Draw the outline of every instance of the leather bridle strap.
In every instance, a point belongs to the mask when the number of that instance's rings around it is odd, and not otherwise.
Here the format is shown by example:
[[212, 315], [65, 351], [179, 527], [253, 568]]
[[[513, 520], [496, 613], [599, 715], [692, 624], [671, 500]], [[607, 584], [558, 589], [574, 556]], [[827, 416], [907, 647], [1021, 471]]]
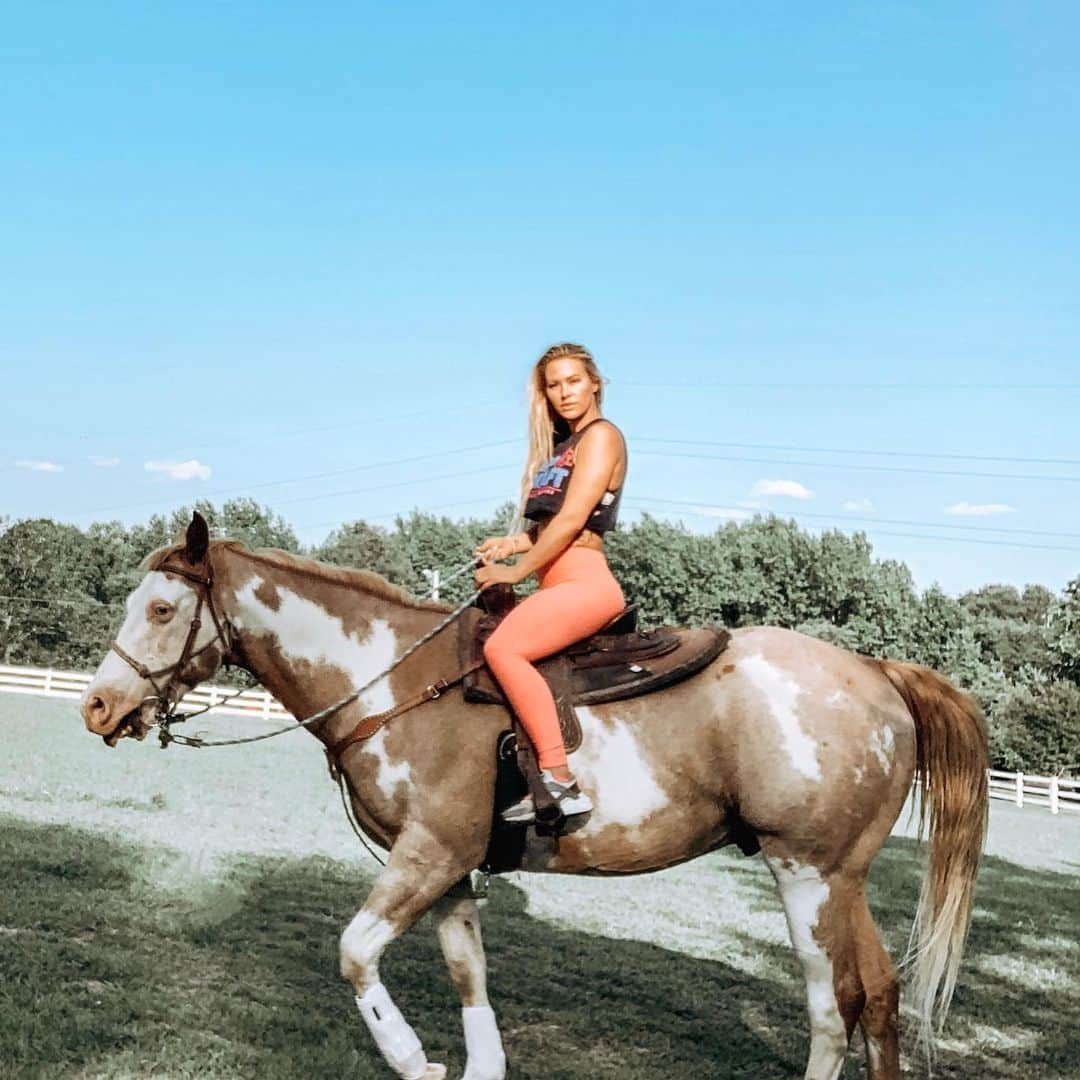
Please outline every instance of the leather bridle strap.
[[[151, 682], [160, 699], [162, 692], [156, 680], [175, 671], [182, 672], [192, 660], [220, 641], [226, 658], [231, 654], [231, 644], [216, 610], [213, 597], [213, 581], [212, 572], [204, 576], [174, 565], [164, 564], [157, 569], [164, 573], [173, 573], [186, 579], [198, 586], [198, 600], [179, 659], [175, 663], [154, 671], [128, 654], [115, 639], [109, 647], [142, 678]], [[204, 601], [209, 611], [215, 627], [215, 637], [195, 651], [194, 646], [202, 625], [201, 614]]]
[[382, 712], [362, 717], [348, 734], [325, 748], [328, 762], [332, 775], [339, 769], [341, 756], [350, 746], [369, 739], [392, 719], [424, 703], [438, 698], [447, 689], [461, 682], [470, 674], [484, 666], [485, 661], [482, 659], [475, 661], [451, 679], [440, 680], [404, 701]]

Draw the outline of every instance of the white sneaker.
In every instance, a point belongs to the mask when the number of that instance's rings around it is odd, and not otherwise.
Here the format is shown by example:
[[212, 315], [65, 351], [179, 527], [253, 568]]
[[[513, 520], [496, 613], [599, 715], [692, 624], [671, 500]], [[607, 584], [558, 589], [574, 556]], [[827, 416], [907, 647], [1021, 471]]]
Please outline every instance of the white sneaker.
[[[590, 798], [582, 792], [573, 778], [565, 783], [556, 779], [548, 770], [542, 770], [540, 776], [546, 790], [554, 800], [565, 818], [586, 813], [594, 809]], [[532, 824], [536, 819], [534, 800], [531, 794], [526, 794], [522, 799], [508, 807], [501, 815], [504, 821], [511, 824]]]

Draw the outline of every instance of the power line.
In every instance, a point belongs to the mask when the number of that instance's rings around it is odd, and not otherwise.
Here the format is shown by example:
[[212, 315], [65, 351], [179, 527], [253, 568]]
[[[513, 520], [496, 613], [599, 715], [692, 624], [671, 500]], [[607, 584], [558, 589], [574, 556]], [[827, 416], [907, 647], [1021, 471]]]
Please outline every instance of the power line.
[[[1058, 545], [1035, 544], [1016, 541], [1011, 541], [941, 535], [933, 535], [899, 532], [883, 529], [872, 528], [868, 530], [878, 535], [974, 544], [988, 546], [1000, 546], [1029, 549], [1059, 551], [1080, 553], [1080, 547], [1073, 547]], [[635, 500], [628, 499], [628, 503], [634, 504]], [[782, 515], [770, 514], [769, 516], [778, 517]], [[703, 514], [695, 516], [711, 516]]]
[[1005, 473], [957, 470], [941, 470], [899, 466], [828, 463], [799, 461], [788, 459], [770, 459], [737, 455], [719, 455], [683, 452], [665, 452], [649, 450], [637, 450], [637, 454], [650, 456], [751, 463], [773, 465], [787, 465], [805, 468], [870, 471], [939, 476], [949, 476], [1019, 480], [1080, 482], [1080, 476], [1037, 474]]
[[676, 382], [652, 382], [633, 380], [619, 380], [616, 386], [655, 390], [662, 389], [702, 391], [714, 389], [719, 390], [746, 389], [775, 391], [782, 390], [840, 392], [854, 390], [902, 391], [912, 393], [931, 393], [947, 390], [974, 391], [1013, 391], [1024, 390], [1047, 391], [1080, 391], [1080, 383], [985, 383], [971, 382], [937, 383], [811, 382], [779, 382], [723, 381], [686, 383]]
[[[319, 479], [323, 479], [372, 469], [385, 468], [480, 450], [499, 448], [518, 443], [519, 439], [508, 439], [500, 441], [427, 453], [408, 457], [364, 464], [323, 472], [246, 485], [238, 488], [222, 489], [202, 493], [197, 497], [204, 499], [225, 495], [242, 494], [248, 491]], [[75, 515], [79, 516], [160, 505], [169, 500], [163, 498], [108, 507], [75, 511]]]
[[673, 439], [658, 437], [628, 436], [635, 443], [658, 443], [682, 445], [698, 445], [718, 447], [799, 452], [810, 452], [865, 456], [904, 457], [950, 460], [999, 461], [1029, 464], [1080, 465], [1080, 459], [1011, 457], [1005, 456], [930, 452], [795, 446], [791, 445], [724, 442], [707, 440]]
[[410, 486], [421, 483], [466, 477], [496, 471], [501, 471], [517, 467], [514, 464], [504, 464], [429, 476], [418, 479], [392, 482], [360, 488], [341, 490], [277, 501], [277, 505], [287, 505], [303, 502], [317, 501], [321, 499], [367, 493], [395, 488]]
[[[1080, 533], [975, 525], [943, 522], [871, 517], [858, 515], [826, 514], [804, 511], [785, 513], [769, 509], [739, 508], [739, 514], [800, 518], [810, 518], [834, 521], [868, 522], [872, 524], [891, 524], [918, 527], [938, 528], [979, 532], [983, 531], [1009, 534], [1043, 536], [1080, 540]], [[713, 509], [721, 508], [718, 502], [704, 502], [681, 499], [668, 499], [652, 496], [641, 496], [651, 503], [663, 503]]]

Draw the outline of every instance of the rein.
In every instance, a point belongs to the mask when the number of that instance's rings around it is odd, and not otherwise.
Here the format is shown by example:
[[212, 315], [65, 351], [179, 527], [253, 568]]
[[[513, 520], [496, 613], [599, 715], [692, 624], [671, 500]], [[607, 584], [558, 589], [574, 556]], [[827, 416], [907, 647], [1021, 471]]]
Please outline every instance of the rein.
[[[205, 577], [167, 564], [161, 570], [180, 574], [200, 587], [199, 601], [180, 659], [174, 664], [153, 672], [133, 659], [114, 642], [111, 647], [142, 677], [150, 681], [157, 693], [158, 708], [155, 715], [162, 750], [172, 743], [198, 748], [239, 745], [261, 741], [301, 728], [310, 728], [358, 699], [365, 692], [392, 672], [406, 659], [458, 618], [477, 598], [479, 590], [466, 598], [438, 624], [409, 647], [384, 670], [344, 697], [294, 724], [257, 735], [225, 740], [206, 740], [199, 736], [174, 733], [171, 725], [183, 722], [224, 704], [251, 687], [245, 687], [220, 701], [190, 714], [176, 713], [176, 702], [158, 686], [156, 679], [173, 671], [182, 670], [195, 657], [220, 640], [228, 655], [233, 651], [214, 606], [212, 574]], [[337, 757], [352, 744], [369, 738], [395, 717], [439, 696], [483, 664], [476, 662], [449, 679], [440, 679], [404, 702], [382, 712], [362, 718], [350, 733], [327, 750], [333, 776]], [[196, 651], [192, 650], [201, 622], [199, 617], [204, 598], [217, 630], [216, 637]], [[451, 576], [458, 576], [477, 564], [471, 559]]]
[[[198, 586], [198, 601], [179, 660], [171, 665], [153, 672], [130, 656], [114, 640], [110, 647], [143, 678], [149, 681], [156, 691], [156, 719], [160, 747], [166, 750], [171, 743], [198, 748], [238, 745], [262, 741], [293, 730], [312, 727], [355, 701], [365, 692], [396, 669], [401, 663], [458, 618], [481, 595], [478, 589], [456, 607], [438, 624], [409, 647], [383, 671], [341, 699], [292, 725], [254, 736], [210, 741], [199, 736], [174, 733], [171, 726], [220, 706], [257, 684], [257, 680], [226, 697], [193, 713], [181, 714], [176, 711], [179, 702], [157, 684], [157, 679], [175, 671], [182, 672], [190, 661], [220, 641], [227, 656], [234, 655], [230, 636], [224, 631], [229, 622], [220, 620], [214, 604], [212, 571], [204, 577], [180, 567], [165, 565], [158, 569], [180, 575]], [[381, 866], [386, 864], [371, 847], [351, 812], [348, 795], [356, 795], [351, 781], [340, 765], [340, 757], [349, 747], [371, 737], [393, 718], [439, 696], [484, 664], [482, 659], [471, 664], [452, 678], [439, 680], [405, 701], [387, 710], [361, 718], [352, 731], [325, 749], [330, 776], [337, 783], [349, 824], [368, 852]], [[205, 645], [194, 651], [194, 644], [202, 624], [200, 616], [204, 601], [214, 621], [216, 636]], [[477, 560], [470, 560], [452, 573], [445, 581], [449, 581], [475, 567]]]

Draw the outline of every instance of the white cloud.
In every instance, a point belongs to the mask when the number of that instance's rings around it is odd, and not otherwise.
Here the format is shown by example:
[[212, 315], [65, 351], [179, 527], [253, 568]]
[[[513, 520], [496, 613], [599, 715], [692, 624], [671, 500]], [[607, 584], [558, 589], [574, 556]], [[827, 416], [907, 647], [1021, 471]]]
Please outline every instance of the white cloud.
[[751, 511], [739, 508], [723, 507], [706, 507], [699, 511], [702, 516], [718, 518], [726, 520], [739, 521], [745, 521], [751, 519], [754, 515]]
[[867, 498], [856, 499], [848, 500], [843, 503], [843, 509], [847, 511], [859, 513], [868, 513], [873, 512], [875, 508], [873, 502]]
[[754, 485], [751, 494], [761, 496], [781, 496], [804, 500], [812, 498], [814, 493], [799, 482], [790, 480], [783, 480], [761, 479]]
[[27, 469], [33, 471], [54, 473], [63, 471], [63, 467], [57, 464], [47, 460], [36, 460], [20, 459], [15, 462], [17, 467]]
[[971, 504], [965, 501], [961, 501], [945, 508], [946, 513], [955, 515], [978, 516], [991, 516], [1012, 513], [1016, 513], [1016, 508], [1006, 504], [999, 503]]
[[182, 462], [158, 461], [146, 461], [144, 468], [150, 472], [163, 472], [173, 479], [179, 480], [198, 479], [208, 479], [211, 474], [211, 468], [194, 459]]
[[89, 459], [95, 466], [107, 468], [115, 467], [120, 464], [120, 459], [113, 457], [107, 457], [96, 455], [92, 455]]

